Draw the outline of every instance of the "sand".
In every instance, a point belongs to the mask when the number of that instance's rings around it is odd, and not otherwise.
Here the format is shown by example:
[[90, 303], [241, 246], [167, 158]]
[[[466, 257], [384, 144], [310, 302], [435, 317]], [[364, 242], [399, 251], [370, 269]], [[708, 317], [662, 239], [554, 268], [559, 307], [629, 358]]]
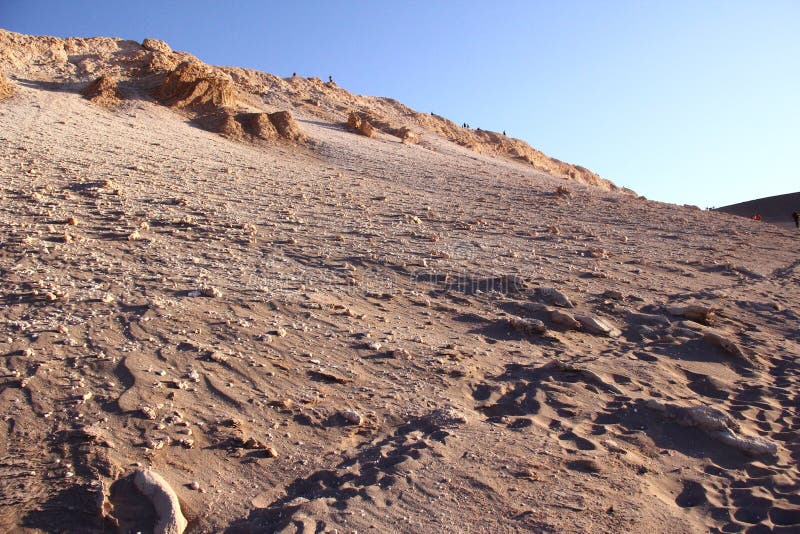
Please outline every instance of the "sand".
[[[796, 531], [800, 528], [798, 379], [800, 284], [798, 232], [725, 214], [666, 204], [553, 176], [508, 155], [471, 150], [414, 122], [404, 123], [423, 139], [416, 145], [379, 130], [371, 139], [346, 128], [347, 106], [322, 112], [306, 100], [334, 97], [304, 88], [289, 93], [290, 78], [261, 93], [236, 80], [241, 108], [266, 114], [289, 109], [307, 142], [230, 139], [199, 127], [191, 115], [159, 104], [141, 79], [107, 66], [113, 45], [137, 55], [136, 43], [99, 40], [79, 45], [105, 49], [86, 74], [46, 46], [15, 35], [0, 66], [15, 83], [15, 96], [0, 103], [0, 376], [0, 530], [33, 532], [152, 531], [163, 519], [133, 481], [138, 470], [153, 469], [175, 492], [190, 532], [615, 532]], [[116, 70], [125, 99], [111, 110], [81, 97], [80, 90], [107, 70]], [[55, 57], [53, 63], [12, 61], [30, 50]], [[326, 88], [343, 102], [359, 98], [340, 88]]]
[[797, 192], [758, 199], [717, 208], [718, 211], [749, 218], [760, 214], [763, 222], [796, 229], [797, 228], [792, 216], [793, 212], [800, 212], [800, 192]]

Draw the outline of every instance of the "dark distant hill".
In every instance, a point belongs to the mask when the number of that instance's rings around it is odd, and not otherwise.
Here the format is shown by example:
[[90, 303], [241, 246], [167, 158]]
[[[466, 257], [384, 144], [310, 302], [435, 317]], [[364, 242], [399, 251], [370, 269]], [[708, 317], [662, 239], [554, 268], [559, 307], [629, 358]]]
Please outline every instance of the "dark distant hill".
[[718, 208], [715, 210], [745, 217], [751, 217], [756, 214], [760, 214], [764, 221], [783, 226], [795, 226], [791, 216], [793, 211], [800, 211], [800, 192], [786, 194], [762, 198], [730, 205]]

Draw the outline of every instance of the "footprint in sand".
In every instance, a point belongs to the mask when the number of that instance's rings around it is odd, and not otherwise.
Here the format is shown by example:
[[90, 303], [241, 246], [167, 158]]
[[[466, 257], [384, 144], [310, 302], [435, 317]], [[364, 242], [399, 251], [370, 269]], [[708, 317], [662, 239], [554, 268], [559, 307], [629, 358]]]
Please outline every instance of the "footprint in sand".
[[561, 441], [565, 441], [573, 443], [579, 450], [596, 450], [597, 446], [591, 441], [587, 439], [581, 437], [575, 434], [571, 429], [568, 429], [557, 437]]
[[686, 480], [683, 484], [683, 488], [680, 494], [676, 497], [675, 501], [677, 505], [683, 508], [688, 508], [702, 505], [707, 503], [708, 500], [705, 487], [699, 482], [691, 480]]

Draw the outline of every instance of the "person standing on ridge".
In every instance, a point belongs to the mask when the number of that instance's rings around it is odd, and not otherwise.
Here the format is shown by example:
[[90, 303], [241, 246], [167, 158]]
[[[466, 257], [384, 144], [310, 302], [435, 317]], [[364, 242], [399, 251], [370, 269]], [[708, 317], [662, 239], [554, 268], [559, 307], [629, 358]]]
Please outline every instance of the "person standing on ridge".
[[795, 211], [792, 213], [792, 217], [795, 223], [797, 228], [800, 229], [800, 213], [797, 212], [799, 211]]

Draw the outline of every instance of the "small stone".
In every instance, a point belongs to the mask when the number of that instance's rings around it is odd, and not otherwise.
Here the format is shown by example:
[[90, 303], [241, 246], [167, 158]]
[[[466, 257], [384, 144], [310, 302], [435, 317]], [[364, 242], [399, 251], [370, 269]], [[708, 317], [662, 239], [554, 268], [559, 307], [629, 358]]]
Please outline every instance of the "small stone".
[[350, 423], [359, 426], [363, 425], [365, 421], [364, 417], [360, 413], [356, 411], [350, 410], [340, 412], [341, 417]]
[[189, 484], [189, 488], [196, 491], [200, 489], [200, 485], [199, 482], [195, 481], [193, 481]]
[[266, 450], [268, 446], [261, 441], [251, 437], [243, 442], [242, 447], [246, 449]]
[[213, 298], [218, 298], [222, 296], [221, 291], [215, 287], [211, 286], [205, 286], [198, 289], [200, 294], [206, 297]]
[[608, 253], [605, 249], [594, 247], [596, 248], [591, 248], [587, 250], [586, 254], [593, 258], [608, 258]]
[[618, 337], [621, 333], [618, 329], [603, 319], [585, 315], [576, 315], [575, 318], [587, 332], [596, 335], [601, 335], [611, 337]]
[[162, 439], [150, 439], [147, 443], [147, 448], [151, 449], [152, 450], [162, 450], [166, 443], [166, 440]]
[[511, 317], [507, 321], [508, 325], [513, 329], [527, 335], [533, 335], [542, 334], [547, 332], [547, 328], [543, 322], [539, 320], [530, 318]]
[[697, 304], [691, 304], [689, 305], [672, 305], [667, 307], [668, 312], [672, 315], [685, 317], [692, 321], [707, 325], [712, 323], [715, 316], [715, 309], [711, 307]]
[[227, 356], [222, 353], [218, 351], [212, 351], [209, 355], [208, 357], [210, 361], [218, 363], [223, 363], [227, 362], [228, 358]]
[[465, 424], [467, 421], [467, 417], [463, 413], [452, 407], [443, 407], [435, 410], [423, 418], [429, 424], [438, 428], [456, 427]]
[[561, 325], [569, 329], [576, 329], [580, 328], [580, 324], [575, 318], [572, 314], [556, 309], [550, 311], [550, 320], [557, 324]]
[[537, 291], [540, 296], [545, 300], [556, 306], [569, 308], [573, 308], [574, 304], [570, 300], [564, 293], [557, 289], [552, 287], [540, 287]]

